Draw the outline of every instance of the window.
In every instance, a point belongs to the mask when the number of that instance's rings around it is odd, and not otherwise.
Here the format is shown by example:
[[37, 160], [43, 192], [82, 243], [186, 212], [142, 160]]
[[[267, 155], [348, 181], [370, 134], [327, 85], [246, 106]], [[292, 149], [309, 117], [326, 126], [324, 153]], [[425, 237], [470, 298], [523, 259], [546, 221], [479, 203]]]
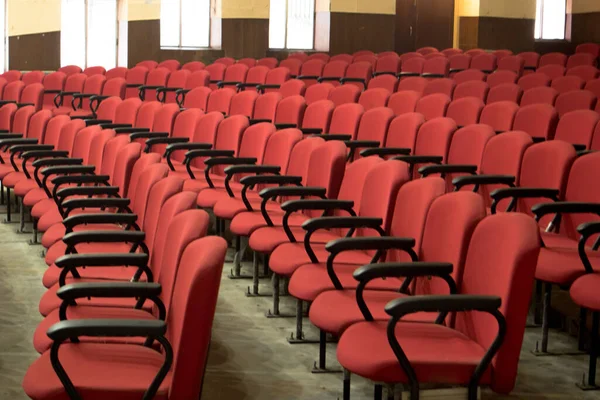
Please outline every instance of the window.
[[210, 0], [162, 0], [161, 5], [160, 28], [160, 47], [190, 48], [210, 47], [210, 8], [211, 4]]
[[551, 40], [556, 39], [561, 40], [565, 40], [566, 18], [566, 0], [537, 0], [536, 9], [535, 34], [535, 39], [544, 39]]
[[8, 37], [7, 33], [6, 18], [7, 13], [6, 12], [6, 0], [0, 0], [0, 38], [1, 42], [0, 47], [0, 71], [3, 72], [7, 69], [8, 63], [8, 48], [7, 43]]
[[269, 28], [269, 47], [273, 49], [313, 49], [314, 45], [315, 15], [315, 0], [271, 0], [270, 5]]
[[122, 36], [118, 29], [123, 25], [119, 23], [119, 9], [124, 7], [125, 1], [121, 0], [62, 0], [61, 17], [61, 65], [77, 65], [82, 67], [93, 66], [102, 66], [108, 69], [113, 68], [126, 62], [122, 57], [117, 58], [118, 37]]

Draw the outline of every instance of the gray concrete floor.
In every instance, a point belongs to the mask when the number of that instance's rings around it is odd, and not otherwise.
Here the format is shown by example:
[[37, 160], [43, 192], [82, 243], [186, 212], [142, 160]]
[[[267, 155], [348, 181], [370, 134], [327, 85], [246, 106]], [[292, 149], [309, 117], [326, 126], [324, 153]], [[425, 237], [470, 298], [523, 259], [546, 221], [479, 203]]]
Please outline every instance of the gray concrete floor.
[[[210, 400], [256, 400], [335, 399], [341, 397], [341, 374], [314, 375], [309, 371], [317, 355], [317, 344], [289, 345], [286, 340], [295, 327], [295, 319], [267, 319], [264, 314], [271, 304], [269, 297], [247, 298], [245, 293], [250, 281], [227, 279], [231, 264], [225, 266], [213, 334], [213, 340], [206, 374], [203, 398]], [[21, 389], [21, 380], [29, 365], [38, 356], [31, 344], [33, 331], [41, 319], [38, 310], [39, 299], [44, 290], [40, 280], [46, 265], [40, 257], [41, 246], [28, 246], [29, 235], [15, 233], [16, 224], [0, 224], [0, 400], [18, 400], [26, 398]], [[540, 336], [540, 329], [527, 329], [521, 357], [517, 385], [511, 396], [499, 396], [486, 389], [482, 393], [482, 399], [524, 399], [531, 400], [554, 399], [600, 399], [600, 392], [583, 392], [574, 386], [587, 370], [588, 356], [535, 357], [530, 352]], [[353, 376], [352, 399], [372, 399], [372, 383]], [[549, 345], [554, 349], [576, 349], [576, 341], [564, 333], [552, 332]], [[292, 313], [296, 303], [290, 298], [282, 298], [282, 312]], [[330, 365], [335, 365], [335, 346], [331, 344], [327, 355]], [[261, 281], [261, 291], [270, 293], [270, 281]], [[317, 337], [317, 331], [306, 326], [306, 337]]]

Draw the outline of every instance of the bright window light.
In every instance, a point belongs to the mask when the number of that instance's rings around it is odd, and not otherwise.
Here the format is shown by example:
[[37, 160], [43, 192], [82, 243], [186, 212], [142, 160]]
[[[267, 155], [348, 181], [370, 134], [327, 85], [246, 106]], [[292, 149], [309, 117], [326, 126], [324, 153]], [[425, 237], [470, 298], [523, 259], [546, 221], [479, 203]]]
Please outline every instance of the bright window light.
[[108, 69], [116, 67], [117, 63], [117, 0], [88, 0], [87, 41], [87, 66], [102, 66]]
[[209, 47], [210, 41], [210, 0], [161, 0], [161, 7], [160, 32], [160, 41], [161, 47], [188, 47], [192, 48], [203, 47]]
[[313, 49], [314, 45], [315, 0], [271, 0], [270, 4], [269, 37], [269, 47], [273, 49]]
[[84, 66], [86, 61], [86, 45], [85, 30], [86, 12], [85, 10], [86, 2], [81, 0], [62, 0], [61, 7], [61, 66], [71, 65]]
[[566, 0], [537, 0], [536, 9], [535, 34], [535, 39], [560, 40], [565, 39], [566, 17]]
[[0, 31], [1, 37], [0, 52], [0, 69], [2, 73], [6, 70], [8, 62], [7, 57], [7, 51], [6, 42], [7, 38], [6, 21], [6, 0], [0, 0]]

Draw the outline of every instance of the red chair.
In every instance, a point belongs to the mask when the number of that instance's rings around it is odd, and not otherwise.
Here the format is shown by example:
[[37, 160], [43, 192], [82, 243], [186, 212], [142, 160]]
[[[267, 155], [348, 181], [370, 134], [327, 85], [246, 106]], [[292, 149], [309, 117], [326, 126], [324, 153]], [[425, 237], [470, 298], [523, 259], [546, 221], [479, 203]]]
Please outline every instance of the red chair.
[[219, 58], [213, 62], [215, 63], [213, 64], [221, 64], [226, 66], [227, 67], [234, 65], [236, 62], [237, 61], [233, 58], [229, 57], [221, 57], [223, 58]]
[[552, 105], [541, 103], [533, 103], [529, 105], [521, 105], [515, 117], [512, 130], [525, 132], [533, 138], [545, 140], [553, 140], [559, 121], [559, 115]]
[[416, 52], [424, 56], [429, 55], [427, 54], [435, 53], [439, 52], [437, 48], [433, 47], [424, 47], [417, 49]]
[[579, 110], [594, 110], [597, 100], [596, 96], [592, 92], [585, 90], [575, 90], [559, 94], [556, 100], [555, 106], [561, 118], [566, 114], [572, 111]]
[[251, 68], [255, 66], [257, 62], [257, 60], [253, 58], [243, 58], [239, 60], [238, 61], [237, 63], [246, 65], [249, 68]]
[[539, 87], [535, 87], [524, 91], [520, 104], [522, 107], [533, 104], [547, 104], [553, 107], [559, 94], [556, 90], [550, 87], [544, 86]]
[[177, 97], [177, 92], [186, 89], [187, 81], [192, 73], [188, 70], [183, 69], [177, 70], [171, 73], [169, 76], [165, 87], [160, 88], [156, 90], [156, 99], [162, 103], [176, 103]]
[[136, 67], [143, 67], [147, 69], [147, 70], [151, 70], [157, 68], [158, 64], [159, 63], [153, 60], [146, 60], [144, 61], [138, 62], [136, 65]]
[[446, 78], [449, 74], [450, 65], [448, 59], [444, 57], [436, 57], [425, 61], [422, 74], [423, 77], [432, 79], [435, 78]]
[[472, 58], [469, 54], [459, 54], [453, 55], [449, 57], [450, 65], [450, 71], [451, 75], [455, 74], [462, 71], [470, 69], [471, 65]]
[[502, 58], [498, 58], [498, 71], [510, 71], [515, 73], [519, 77], [523, 75], [525, 65], [525, 61], [522, 57], [514, 55], [510, 55]]
[[402, 62], [401, 71], [398, 75], [401, 79], [411, 77], [415, 77], [420, 76], [423, 72], [424, 65], [426, 61], [423, 57], [414, 57]]
[[300, 70], [303, 62], [297, 59], [289, 58], [280, 62], [279, 66], [283, 68], [287, 68], [292, 78], [294, 78], [300, 74]]
[[[265, 81], [263, 85], [258, 85], [257, 90], [262, 93], [270, 92], [275, 91], [281, 91], [281, 86], [290, 80], [290, 72], [287, 68], [283, 67], [278, 67], [270, 70], [265, 78]], [[301, 87], [305, 88], [305, 83], [294, 79], [293, 82], [298, 86], [302, 83]], [[302, 90], [302, 95], [304, 92]]]
[[389, 108], [385, 107], [378, 107], [365, 112], [361, 118], [359, 127], [355, 139], [345, 142], [349, 149], [348, 160], [351, 161], [359, 158], [360, 150], [364, 148], [374, 148], [382, 146], [385, 142], [389, 126], [394, 117], [393, 111]]
[[329, 62], [330, 58], [330, 57], [328, 54], [324, 53], [314, 53], [310, 55], [309, 55], [307, 59], [307, 61], [316, 60], [320, 60], [326, 63]]
[[227, 65], [223, 63], [218, 63], [216, 62], [212, 64], [205, 67], [204, 71], [208, 72], [210, 77], [210, 88], [214, 90], [217, 88], [217, 83], [224, 80], [225, 72], [227, 68]]
[[474, 97], [481, 100], [485, 103], [488, 95], [489, 90], [489, 86], [486, 82], [478, 81], [468, 81], [457, 85], [454, 91], [453, 95], [453, 99], [455, 100], [467, 97]]
[[[419, 398], [419, 383], [439, 383], [468, 386], [469, 398], [476, 398], [479, 385], [490, 385], [495, 392], [507, 394], [515, 385], [519, 355], [522, 345], [534, 271], [534, 264], [539, 251], [539, 235], [531, 219], [521, 215], [502, 215], [486, 219], [477, 226], [470, 243], [458, 294], [432, 296], [427, 294], [398, 299], [386, 305], [385, 310], [391, 318], [389, 322], [367, 321], [356, 324], [346, 330], [338, 342], [337, 359], [348, 372], [344, 378], [344, 399], [350, 398], [350, 372], [378, 382], [409, 385], [412, 398]], [[448, 313], [456, 313], [451, 325], [419, 323], [418, 312], [432, 310], [444, 316]], [[491, 250], [496, 257], [490, 264], [490, 270], [508, 278], [503, 280], [486, 279], [487, 273], [477, 267], [487, 258]], [[437, 352], [429, 353], [440, 341], [444, 347], [449, 340], [456, 344], [446, 351], [442, 361]], [[480, 249], [489, 249], [489, 242], [507, 237], [511, 239], [505, 248], [496, 247], [485, 252]], [[472, 206], [469, 201], [455, 202], [461, 210]], [[376, 386], [376, 397], [381, 398], [381, 385]], [[499, 325], [489, 323], [493, 317]], [[447, 272], [436, 275], [448, 276]], [[475, 336], [473, 329], [481, 334]], [[371, 277], [366, 273], [365, 281]], [[418, 275], [425, 275], [423, 269]], [[464, 360], [468, 353], [469, 361]]]
[[404, 53], [400, 55], [401, 64], [413, 58], [425, 58], [420, 53], [414, 52], [407, 52], [409, 53]]
[[9, 83], [15, 81], [21, 80], [22, 75], [23, 75], [21, 71], [15, 70], [11, 70], [4, 72], [1, 76]]
[[253, 120], [264, 121], [274, 121], [277, 107], [282, 98], [279, 93], [268, 93], [261, 95], [256, 99], [254, 111], [253, 115], [253, 119], [251, 123], [255, 122]]
[[461, 54], [464, 52], [460, 49], [454, 48], [449, 48], [441, 51], [442, 54], [449, 58], [454, 55]]
[[36, 83], [26, 86], [21, 93], [20, 103], [16, 103], [18, 107], [29, 106], [33, 106], [36, 111], [42, 110], [42, 108], [44, 89], [43, 84]]
[[517, 83], [518, 78], [517, 74], [511, 71], [505, 70], [497, 70], [497, 71], [487, 76], [487, 82], [490, 88], [492, 88], [498, 85], [505, 84], [513, 84]]
[[[113, 78], [110, 83], [109, 87], [105, 91], [105, 87], [107, 80], [104, 75], [97, 74], [86, 79], [82, 92], [72, 96], [71, 102], [65, 111], [69, 113], [69, 115], [88, 115], [92, 114], [91, 99], [95, 96], [106, 96], [110, 97], [115, 95], [119, 97], [124, 97], [126, 84], [124, 78]], [[101, 99], [98, 97], [98, 106]], [[60, 110], [54, 110], [55, 114]]]
[[581, 90], [584, 88], [585, 82], [583, 79], [577, 76], [564, 76], [553, 79], [551, 86], [553, 88], [560, 94], [571, 91], [576, 90]]
[[600, 45], [595, 43], [585, 43], [578, 45], [576, 48], [576, 53], [587, 53], [591, 54], [596, 57], [600, 56]]
[[436, 52], [425, 55], [424, 57], [426, 61], [435, 58], [445, 58], [447, 57], [443, 54], [439, 52]]
[[401, 115], [407, 113], [411, 113], [415, 111], [417, 104], [421, 97], [421, 93], [409, 90], [402, 90], [404, 91], [399, 91], [391, 95], [388, 101], [387, 107], [391, 109], [396, 116]]
[[536, 72], [538, 73], [542, 73], [546, 75], [552, 80], [565, 75], [566, 71], [565, 67], [561, 65], [557, 64], [547, 64], [547, 65], [539, 67]]
[[229, 115], [229, 111], [232, 99], [236, 93], [234, 89], [228, 88], [223, 88], [211, 92], [207, 102], [206, 112], [210, 112], [217, 111], [222, 113], [225, 115]]
[[141, 66], [137, 66], [127, 71], [126, 80], [126, 91], [125, 98], [139, 97], [139, 90], [138, 88], [146, 83], [148, 72], [148, 68]]
[[258, 60], [256, 65], [259, 66], [265, 66], [269, 68], [270, 69], [274, 69], [278, 67], [279, 62], [276, 58], [270, 57], [266, 57]]
[[106, 71], [105, 76], [107, 80], [108, 80], [116, 78], [120, 78], [125, 79], [127, 74], [128, 69], [124, 67], [116, 67]]
[[539, 62], [539, 68], [547, 65], [554, 65], [565, 66], [567, 62], [568, 56], [563, 53], [555, 52], [551, 53], [548, 53], [541, 56]]
[[451, 98], [444, 94], [440, 93], [436, 93], [420, 98], [416, 105], [415, 110], [416, 112], [420, 113], [424, 116], [426, 121], [445, 116], [448, 107], [451, 101]]
[[45, 73], [41, 71], [29, 71], [31, 72], [24, 73], [21, 78], [21, 79], [25, 85], [28, 85], [34, 83], [43, 83], [43, 80], [45, 76]]
[[104, 75], [106, 74], [106, 70], [104, 67], [100, 66], [94, 66], [92, 67], [88, 67], [83, 70], [83, 73], [89, 77], [96, 75]]
[[354, 62], [348, 66], [345, 77], [340, 80], [341, 84], [343, 85], [347, 83], [357, 86], [362, 90], [366, 89], [370, 80], [372, 76], [372, 72], [373, 68], [371, 64], [367, 62]]
[[387, 74], [385, 75], [381, 75], [377, 76], [370, 80], [367, 89], [372, 89], [381, 88], [387, 90], [391, 94], [397, 91], [398, 83], [399, 83], [397, 77]]
[[192, 61], [184, 64], [181, 68], [181, 69], [190, 71], [192, 73], [197, 71], [202, 70], [205, 68], [205, 64], [199, 61]]
[[416, 77], [410, 77], [399, 80], [397, 92], [410, 90], [411, 91], [415, 91], [422, 94], [426, 87], [429, 82], [424, 78], [414, 76]]
[[[55, 108], [52, 109], [53, 113], [55, 110], [64, 114], [65, 109], [67, 112], [71, 110], [71, 102], [74, 98], [73, 96], [78, 93], [82, 93], [85, 85], [86, 80], [88, 79], [87, 75], [81, 73], [78, 73], [67, 76], [65, 82], [64, 89], [54, 97], [53, 101]], [[62, 111], [60, 107], [64, 107]]]
[[567, 61], [566, 66], [567, 70], [575, 67], [584, 66], [596, 66], [597, 59], [598, 57], [588, 53], [577, 53], [570, 56]]
[[357, 86], [351, 85], [343, 85], [332, 90], [329, 94], [329, 99], [334, 103], [336, 107], [344, 104], [351, 103], [357, 103], [361, 93], [361, 90]]
[[231, 101], [228, 115], [243, 115], [249, 118], [253, 118], [255, 103], [259, 95], [256, 91], [246, 91], [244, 92], [240, 92], [234, 95], [231, 99]]
[[517, 103], [510, 101], [500, 101], [485, 106], [481, 114], [479, 123], [489, 125], [498, 133], [509, 131], [512, 129], [515, 116], [519, 108]]
[[390, 92], [386, 89], [382, 88], [378, 88], [374, 89], [369, 89], [363, 92], [360, 96], [358, 103], [364, 107], [365, 111], [380, 107], [386, 107], [387, 103], [390, 96]]
[[225, 71], [222, 81], [216, 83], [217, 88], [222, 88], [226, 86], [232, 86], [237, 87], [237, 85], [245, 83], [249, 69], [248, 66], [242, 63], [237, 63], [237, 64], [229, 66]]
[[334, 89], [334, 86], [330, 83], [320, 83], [307, 87], [304, 96], [307, 104], [311, 104], [317, 101], [326, 100], [329, 98], [330, 94]]
[[524, 59], [525, 63], [524, 68], [524, 75], [530, 73], [531, 73], [537, 69], [539, 65], [540, 58], [540, 54], [535, 52], [522, 52], [517, 55]]
[[301, 80], [306, 84], [307, 88], [314, 84], [318, 83], [318, 79], [323, 76], [323, 70], [325, 66], [325, 62], [321, 60], [317, 59], [313, 59], [305, 62], [302, 64], [299, 75], [295, 78]]
[[322, 134], [329, 131], [332, 115], [335, 108], [334, 103], [329, 100], [322, 100], [313, 103], [307, 106], [303, 116], [300, 130], [305, 134]]
[[462, 127], [478, 123], [482, 111], [485, 105], [482, 100], [475, 97], [465, 97], [452, 101], [449, 105], [445, 116], [452, 119], [456, 122], [457, 126]]
[[423, 91], [423, 97], [432, 94], [436, 94], [440, 93], [452, 98], [456, 86], [456, 82], [454, 80], [447, 78], [440, 78], [429, 81]]
[[498, 61], [500, 61], [500, 60], [510, 56], [513, 56], [513, 52], [511, 50], [501, 49], [500, 50], [496, 50], [491, 53], [496, 56]]
[[[62, 91], [64, 90], [64, 87], [67, 76], [64, 72], [56, 72], [48, 74], [44, 77], [43, 82], [44, 88], [44, 92], [43, 109], [50, 109], [54, 108], [54, 97]], [[4, 97], [6, 97], [6, 93], [9, 85], [6, 86], [4, 93]]]
[[202, 87], [197, 87], [187, 92], [183, 98], [183, 102], [177, 104], [181, 107], [185, 109], [196, 108], [206, 111], [207, 107], [208, 99], [212, 92], [212, 90], [208, 87], [200, 86]]
[[370, 64], [373, 69], [374, 67], [375, 69], [378, 58], [373, 54], [365, 54], [363, 55], [354, 56], [353, 59], [353, 63], [357, 63], [366, 62]]
[[523, 90], [520, 86], [516, 84], [507, 83], [505, 84], [501, 84], [490, 88], [487, 99], [486, 104], [491, 104], [497, 102], [504, 101], [508, 101], [513, 102], [519, 104], [521, 100], [523, 94]]
[[551, 79], [546, 74], [540, 73], [531, 73], [519, 79], [517, 83], [524, 91], [537, 87], [544, 86], [550, 86]]
[[599, 77], [600, 75], [600, 71], [596, 67], [587, 65], [582, 66], [574, 67], [567, 70], [566, 76], [577, 76], [584, 80], [586, 83]]
[[138, 88], [139, 96], [142, 101], [156, 101], [158, 89], [166, 87], [169, 78], [171, 73], [167, 68], [157, 67], [149, 72], [147, 76], [146, 83]]
[[457, 85], [465, 82], [472, 81], [477, 81], [484, 82], [486, 79], [486, 74], [479, 70], [473, 69], [465, 69], [467, 70], [462, 70], [453, 75], [452, 79], [456, 82]]
[[374, 76], [382, 75], [386, 74], [396, 76], [400, 72], [401, 62], [400, 58], [396, 55], [391, 55], [389, 56], [379, 57], [376, 64], [374, 72]]
[[585, 90], [589, 91], [595, 94], [597, 98], [600, 98], [600, 79], [596, 79], [589, 81], [586, 83]]
[[[360, 124], [360, 121], [365, 111], [361, 105], [353, 103], [347, 103], [336, 107], [335, 107], [331, 118], [331, 122], [327, 134], [334, 135], [348, 135], [350, 139], [355, 139], [357, 135]], [[347, 136], [342, 138], [347, 139]]]
[[67, 76], [71, 76], [70, 75], [82, 73], [82, 69], [78, 66], [72, 65], [68, 65], [60, 68], [56, 71], [59, 72], [63, 73]]
[[329, 62], [339, 61], [343, 61], [349, 64], [351, 64], [353, 61], [353, 56], [349, 54], [338, 54], [330, 57]]
[[474, 48], [476, 49], [471, 49], [465, 52], [465, 54], [467, 54], [473, 57], [483, 54], [487, 53], [486, 52], [485, 50], [478, 48]]
[[406, 154], [407, 149], [410, 153], [414, 152], [416, 144], [416, 138], [421, 127], [425, 122], [424, 118], [421, 114], [413, 112], [408, 112], [396, 116], [391, 122], [389, 126], [384, 147], [369, 149], [365, 151], [372, 155], [378, 155], [387, 159], [390, 156], [401, 154]]
[[555, 140], [561, 140], [574, 145], [577, 150], [581, 150], [590, 149], [595, 128], [600, 120], [600, 115], [594, 111], [587, 109], [581, 109], [568, 112], [561, 116], [560, 109], [556, 108], [559, 114], [560, 120], [556, 129]]
[[480, 54], [473, 57], [470, 68], [474, 69], [478, 69], [484, 72], [489, 74], [496, 70], [497, 66], [497, 59], [495, 55], [488, 53], [483, 53], [485, 54]]

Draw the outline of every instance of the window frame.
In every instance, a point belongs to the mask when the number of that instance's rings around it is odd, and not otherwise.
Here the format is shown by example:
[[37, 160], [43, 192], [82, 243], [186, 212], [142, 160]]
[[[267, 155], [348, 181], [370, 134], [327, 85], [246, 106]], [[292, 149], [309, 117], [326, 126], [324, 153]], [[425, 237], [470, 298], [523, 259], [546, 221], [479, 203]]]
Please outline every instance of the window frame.
[[[312, 36], [312, 43], [311, 48], [292, 48], [288, 47], [288, 34], [289, 16], [288, 12], [289, 6], [289, 0], [285, 0], [285, 21], [283, 34], [284, 40], [284, 44], [282, 48], [275, 48], [271, 47], [271, 43], [268, 44], [268, 49], [274, 51], [292, 52], [301, 51], [316, 51], [316, 41], [317, 25], [316, 21], [317, 7], [317, 0], [313, 0], [313, 12], [312, 19], [313, 23]], [[270, 24], [270, 17], [269, 22]]]
[[[569, 19], [568, 19], [572, 5], [572, 0], [564, 0], [565, 4], [564, 23], [564, 30], [561, 38], [544, 38], [544, 23], [543, 12], [545, 4], [547, 0], [536, 0], [536, 15], [534, 21], [534, 41], [539, 42], [571, 42], [571, 25]], [[538, 23], [539, 20], [540, 34], [540, 38], [537, 37], [537, 30], [535, 27]], [[539, 3], [541, 8], [540, 14], [540, 18], [538, 20], [538, 16], [537, 9]]]
[[[161, 50], [181, 50], [186, 51], [207, 50], [212, 48], [212, 43], [213, 37], [212, 33], [213, 25], [213, 8], [215, 4], [215, 0], [208, 0], [208, 12], [209, 14], [207, 30], [208, 32], [208, 46], [182, 46], [183, 36], [183, 8], [182, 4], [183, 0], [174, 0], [179, 2], [179, 27], [178, 32], [179, 36], [178, 40], [179, 46], [163, 46], [161, 42], [159, 45]], [[163, 28], [162, 25], [162, 14], [160, 19], [159, 17], [159, 43], [160, 41], [160, 33]], [[162, 8], [163, 2], [161, 2], [161, 15], [162, 13]]]

